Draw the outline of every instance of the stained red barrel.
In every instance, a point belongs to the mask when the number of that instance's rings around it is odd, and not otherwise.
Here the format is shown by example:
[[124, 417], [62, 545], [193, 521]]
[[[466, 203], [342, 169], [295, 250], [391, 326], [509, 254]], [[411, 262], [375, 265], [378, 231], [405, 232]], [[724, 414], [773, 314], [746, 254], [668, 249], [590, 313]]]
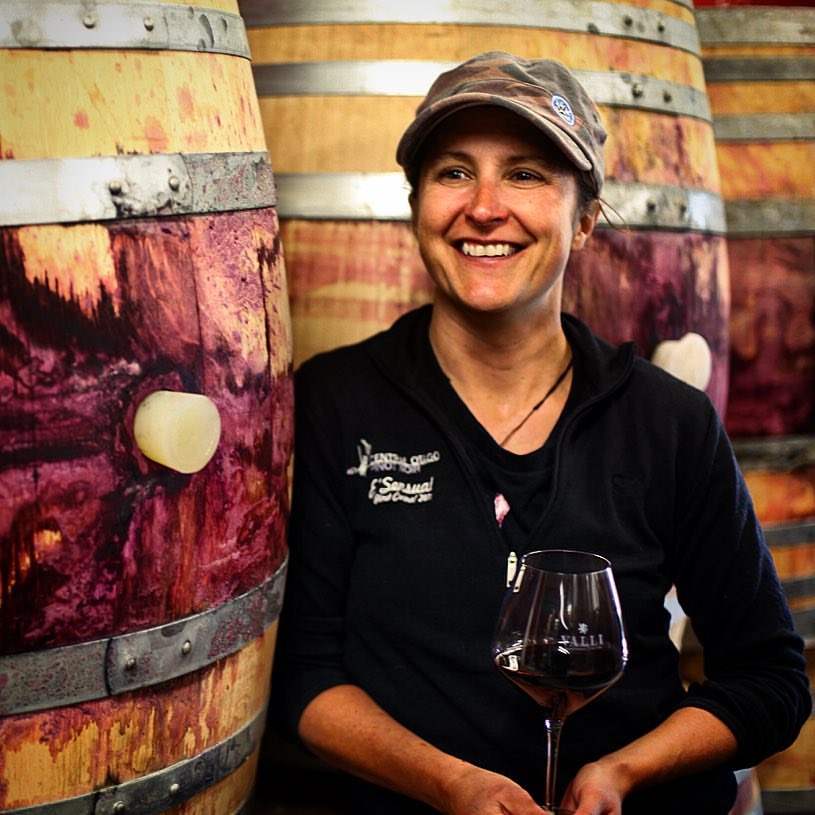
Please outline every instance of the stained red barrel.
[[[697, 13], [727, 215], [732, 297], [731, 318], [731, 373], [726, 419], [727, 428], [737, 439], [737, 453], [798, 628], [806, 640], [810, 677], [815, 679], [815, 437], [811, 436], [815, 423], [815, 178], [811, 170], [815, 157], [815, 8], [778, 3], [712, 3], [701, 0]], [[815, 810], [815, 718], [809, 718], [794, 745], [757, 767], [765, 813], [808, 812]]]
[[[243, 21], [232, 0], [216, 0], [201, 8], [169, 2], [5, 4], [0, 13], [0, 322], [3, 352], [0, 370], [0, 764], [0, 810], [88, 802], [101, 811], [235, 812], [250, 798], [261, 737], [286, 565], [285, 527], [292, 419], [290, 328], [273, 177], [257, 103]], [[133, 430], [136, 412], [157, 392], [185, 393], [208, 410], [211, 451], [182, 409], [169, 462], [161, 465]], [[177, 415], [166, 405], [158, 418]]]
[[724, 406], [727, 384], [729, 279], [715, 148], [694, 15], [689, 3], [656, 0], [632, 5], [612, 2], [587, 4], [583, 11], [555, 2], [519, 2], [505, 15], [475, 3], [441, 3], [432, 9], [385, 2], [329, 3], [311, 0], [284, 7], [255, 0], [243, 0], [241, 7], [248, 26], [261, 110], [280, 188], [281, 230], [287, 255], [296, 364], [317, 351], [361, 338], [389, 324], [399, 313], [430, 298], [430, 284], [418, 258], [407, 219], [407, 194], [394, 158], [395, 144], [438, 72], [485, 50], [503, 50], [524, 56], [555, 56], [575, 70], [598, 102], [608, 129], [606, 198], [632, 227], [629, 233], [606, 227], [596, 231], [587, 249], [574, 257], [566, 279], [565, 305], [611, 341], [635, 339], [648, 357], [659, 342], [696, 331], [707, 339], [715, 363], [708, 391], [719, 408]]
[[731, 280], [731, 374], [725, 422], [733, 436], [780, 435], [810, 433], [815, 429], [815, 173], [811, 172], [815, 162], [815, 8], [793, 5], [774, 8], [758, 4], [727, 8], [700, 8], [697, 12], [709, 98], [714, 117], [717, 156], [726, 206]]

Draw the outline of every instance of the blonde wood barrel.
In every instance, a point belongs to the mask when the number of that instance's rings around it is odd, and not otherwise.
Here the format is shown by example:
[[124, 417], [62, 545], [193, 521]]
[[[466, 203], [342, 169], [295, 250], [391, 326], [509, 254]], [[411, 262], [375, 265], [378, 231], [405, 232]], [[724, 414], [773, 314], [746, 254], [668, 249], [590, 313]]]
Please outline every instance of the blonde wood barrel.
[[803, 3], [771, 7], [757, 3], [735, 7], [699, 8], [697, 13], [708, 92], [714, 119], [718, 161], [727, 215], [732, 298], [731, 319], [731, 372], [725, 424], [734, 436], [807, 434], [815, 430], [815, 171], [815, 9]]
[[[172, 2], [0, 2], [0, 332], [3, 350], [0, 391], [0, 811], [50, 813], [236, 813], [248, 807], [257, 766], [287, 562], [285, 541], [292, 421], [290, 325], [273, 178], [254, 86], [244, 23], [233, 0], [206, 0], [206, 7]], [[215, 444], [192, 470], [177, 457], [159, 465], [133, 428], [145, 399], [166, 390], [208, 399]], [[178, 448], [200, 453], [202, 439], [187, 418], [179, 424]]]
[[[761, 793], [763, 811], [768, 815], [780, 815], [784, 813], [798, 813], [798, 815], [810, 815], [815, 809], [815, 716], [811, 716], [804, 725], [798, 738], [793, 746], [762, 763], [757, 770]], [[810, 683], [815, 688], [815, 640], [810, 639], [806, 653]]]
[[692, 330], [704, 335], [713, 352], [714, 370], [708, 393], [723, 407], [727, 381], [729, 285], [723, 215], [713, 134], [692, 4], [662, 0], [625, 4], [610, 2], [520, 2], [492, 4], [448, 2], [406, 4], [380, 0], [335, 3], [310, 0], [287, 6], [244, 0], [240, 5], [248, 26], [261, 112], [280, 190], [281, 230], [287, 254], [296, 364], [320, 350], [361, 338], [388, 325], [399, 313], [431, 297], [430, 284], [418, 258], [408, 223], [407, 194], [394, 155], [396, 143], [435, 76], [442, 70], [485, 50], [504, 50], [527, 57], [555, 56], [577, 71], [599, 103], [610, 134], [607, 151], [608, 185], [604, 195], [632, 227], [630, 233], [604, 227], [574, 260], [567, 276], [566, 305], [611, 341], [634, 338], [647, 356], [661, 339], [675, 339]]

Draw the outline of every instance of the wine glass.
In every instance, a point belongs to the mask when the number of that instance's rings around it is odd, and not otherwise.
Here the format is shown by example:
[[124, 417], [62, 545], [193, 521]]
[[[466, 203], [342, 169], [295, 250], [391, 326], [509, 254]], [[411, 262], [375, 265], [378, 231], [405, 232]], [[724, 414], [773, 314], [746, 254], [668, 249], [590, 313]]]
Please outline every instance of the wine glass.
[[493, 643], [493, 658], [500, 671], [535, 700], [544, 710], [547, 741], [546, 792], [545, 809], [555, 811], [555, 785], [560, 732], [566, 717], [602, 693], [621, 676], [628, 659], [628, 653], [618, 596], [610, 562], [599, 555], [574, 550], [540, 550], [525, 554], [503, 602]]

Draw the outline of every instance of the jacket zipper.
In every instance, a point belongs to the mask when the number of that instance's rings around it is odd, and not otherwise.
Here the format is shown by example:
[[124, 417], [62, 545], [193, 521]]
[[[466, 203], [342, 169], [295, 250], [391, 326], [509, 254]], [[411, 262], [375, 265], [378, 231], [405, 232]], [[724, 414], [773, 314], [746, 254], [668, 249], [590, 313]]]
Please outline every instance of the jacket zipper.
[[506, 575], [506, 587], [508, 588], [511, 586], [516, 574], [518, 561], [517, 553], [514, 551], [510, 551], [507, 558]]

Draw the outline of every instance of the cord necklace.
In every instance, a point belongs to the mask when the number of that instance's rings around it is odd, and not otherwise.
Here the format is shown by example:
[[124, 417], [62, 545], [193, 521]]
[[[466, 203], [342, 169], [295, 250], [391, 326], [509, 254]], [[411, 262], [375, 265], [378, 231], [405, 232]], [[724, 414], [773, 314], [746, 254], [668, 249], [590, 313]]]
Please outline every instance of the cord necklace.
[[521, 429], [524, 425], [531, 417], [546, 401], [557, 389], [563, 381], [572, 367], [573, 363], [573, 357], [571, 357], [568, 363], [541, 400], [536, 403], [524, 417], [506, 436], [500, 443], [500, 447], [504, 447], [509, 440], [517, 431]]

